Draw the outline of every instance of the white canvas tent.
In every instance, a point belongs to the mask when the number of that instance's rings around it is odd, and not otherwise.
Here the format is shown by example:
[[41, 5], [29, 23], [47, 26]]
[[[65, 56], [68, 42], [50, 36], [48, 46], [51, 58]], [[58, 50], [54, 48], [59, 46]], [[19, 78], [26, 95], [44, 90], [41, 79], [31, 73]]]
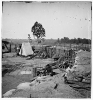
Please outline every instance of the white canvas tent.
[[24, 44], [23, 42], [20, 50], [19, 55], [27, 56], [33, 54], [32, 46], [31, 46], [29, 42], [24, 42]]

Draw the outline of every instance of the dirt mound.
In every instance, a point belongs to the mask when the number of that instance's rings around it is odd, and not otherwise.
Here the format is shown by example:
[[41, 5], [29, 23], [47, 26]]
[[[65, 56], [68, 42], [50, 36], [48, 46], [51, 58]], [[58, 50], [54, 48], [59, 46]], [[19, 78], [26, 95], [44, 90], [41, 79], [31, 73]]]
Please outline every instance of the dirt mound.
[[91, 52], [84, 51], [81, 51], [77, 52], [77, 54], [75, 60], [75, 65], [87, 65], [91, 64]]
[[[16, 90], [15, 90], [12, 92], [11, 90], [5, 93], [3, 96], [6, 94], [7, 94], [6, 97], [14, 98], [13, 97], [19, 98], [18, 97], [38, 98], [79, 98], [83, 97], [80, 93], [74, 90], [68, 85], [64, 84], [63, 80], [62, 79], [62, 74], [57, 74], [59, 75], [56, 75], [52, 77], [48, 76], [44, 76], [38, 77], [32, 81], [31, 82], [27, 82], [21, 83], [17, 86]], [[9, 96], [7, 95], [9, 94]], [[9, 93], [10, 92], [10, 95]]]
[[91, 53], [86, 51], [79, 51], [79, 53], [78, 51], [75, 59], [75, 63], [73, 67], [67, 71], [66, 77], [65, 82], [66, 80], [66, 83], [70, 84], [68, 85], [72, 87], [77, 91], [78, 91], [87, 98], [90, 98], [91, 97], [90, 93], [91, 89]]
[[67, 74], [67, 80], [69, 80], [74, 79], [72, 80], [77, 79], [75, 80], [80, 81], [80, 78], [82, 78], [82, 80], [85, 79], [87, 79], [88, 75], [92, 76], [90, 75], [91, 73], [91, 55], [90, 57], [91, 53], [90, 52], [84, 51], [80, 51], [78, 52], [77, 53], [75, 60], [75, 64], [74, 65]]

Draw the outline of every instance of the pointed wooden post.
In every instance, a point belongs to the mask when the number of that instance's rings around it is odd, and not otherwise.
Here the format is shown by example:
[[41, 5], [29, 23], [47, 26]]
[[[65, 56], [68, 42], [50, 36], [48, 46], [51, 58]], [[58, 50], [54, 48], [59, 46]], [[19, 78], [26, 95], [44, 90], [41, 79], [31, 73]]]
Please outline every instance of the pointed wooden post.
[[11, 42], [10, 44], [10, 53], [11, 51]]

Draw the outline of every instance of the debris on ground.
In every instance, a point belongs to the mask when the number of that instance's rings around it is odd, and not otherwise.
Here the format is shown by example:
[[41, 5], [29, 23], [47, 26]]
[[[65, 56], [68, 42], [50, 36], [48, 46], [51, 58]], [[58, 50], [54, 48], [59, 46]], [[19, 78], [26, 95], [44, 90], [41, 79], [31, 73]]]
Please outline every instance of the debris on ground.
[[[17, 57], [13, 56], [8, 58], [9, 57], [3, 59], [3, 71], [2, 88], [3, 98], [23, 98], [21, 97], [28, 98], [90, 98], [91, 84], [91, 53], [86, 51], [81, 51], [83, 50], [76, 52], [76, 56], [74, 53], [69, 54], [69, 56], [67, 55], [60, 55], [56, 60], [56, 62], [54, 58], [49, 58], [45, 59], [36, 58], [27, 60], [26, 58], [20, 57], [19, 56]], [[42, 54], [41, 52], [40, 56]]]

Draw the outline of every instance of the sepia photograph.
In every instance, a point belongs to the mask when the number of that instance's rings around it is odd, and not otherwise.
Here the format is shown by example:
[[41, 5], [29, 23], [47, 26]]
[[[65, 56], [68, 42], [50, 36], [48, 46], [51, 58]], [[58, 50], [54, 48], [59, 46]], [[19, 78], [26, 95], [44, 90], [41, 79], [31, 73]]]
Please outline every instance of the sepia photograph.
[[92, 61], [91, 62], [92, 56], [91, 42], [92, 40], [92, 1], [2, 1], [1, 24], [1, 74], [1, 98], [66, 98], [73, 99], [91, 98], [91, 89]]

